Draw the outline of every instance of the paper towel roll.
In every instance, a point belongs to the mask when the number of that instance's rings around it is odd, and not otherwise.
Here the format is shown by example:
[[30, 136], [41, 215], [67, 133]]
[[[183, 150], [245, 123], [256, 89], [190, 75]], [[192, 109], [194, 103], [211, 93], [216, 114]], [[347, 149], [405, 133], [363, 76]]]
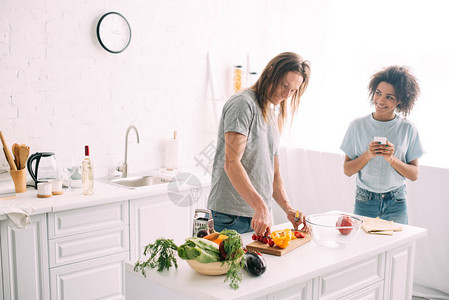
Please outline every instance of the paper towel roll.
[[181, 168], [180, 167], [180, 143], [179, 139], [176, 138], [176, 132], [175, 130], [174, 137], [175, 138], [167, 140], [166, 145], [166, 149], [165, 166], [168, 171], [170, 171]]

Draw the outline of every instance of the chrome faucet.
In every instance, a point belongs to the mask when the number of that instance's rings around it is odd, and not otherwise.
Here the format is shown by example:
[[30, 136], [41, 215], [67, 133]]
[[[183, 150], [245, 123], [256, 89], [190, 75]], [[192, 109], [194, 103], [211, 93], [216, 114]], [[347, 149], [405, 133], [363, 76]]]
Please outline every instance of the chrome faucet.
[[139, 143], [139, 136], [137, 128], [133, 125], [130, 125], [127, 129], [126, 133], [125, 150], [125, 154], [124, 163], [116, 169], [121, 172], [122, 172], [122, 178], [126, 178], [128, 174], [127, 173], [127, 156], [128, 140], [128, 136], [131, 129], [134, 129], [135, 133], [136, 131], [137, 139], [137, 143]]

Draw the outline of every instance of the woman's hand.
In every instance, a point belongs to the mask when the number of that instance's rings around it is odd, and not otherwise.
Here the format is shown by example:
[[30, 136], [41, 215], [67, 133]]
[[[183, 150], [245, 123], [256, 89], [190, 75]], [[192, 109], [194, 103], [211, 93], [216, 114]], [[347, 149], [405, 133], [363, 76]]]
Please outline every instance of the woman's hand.
[[394, 158], [395, 145], [388, 141], [387, 140], [387, 144], [383, 145], [384, 144], [377, 144], [375, 152], [376, 152], [376, 155], [381, 155], [387, 162], [391, 163]]
[[379, 148], [383, 145], [381, 145], [377, 142], [372, 141], [369, 145], [368, 150], [366, 152], [368, 158], [371, 159], [378, 155], [379, 155]]

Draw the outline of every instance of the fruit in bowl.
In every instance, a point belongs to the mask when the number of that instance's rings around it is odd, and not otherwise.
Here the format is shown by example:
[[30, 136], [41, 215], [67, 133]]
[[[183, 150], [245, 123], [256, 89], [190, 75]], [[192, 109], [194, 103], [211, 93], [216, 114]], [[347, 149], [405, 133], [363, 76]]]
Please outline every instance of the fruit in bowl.
[[346, 235], [350, 234], [352, 231], [352, 226], [354, 226], [354, 223], [350, 216], [346, 215], [339, 217], [336, 223], [336, 225], [341, 234]]
[[306, 223], [310, 230], [314, 242], [322, 246], [334, 248], [341, 248], [346, 246], [353, 242], [358, 233], [363, 222], [360, 218], [352, 215], [341, 213], [325, 213], [321, 214], [317, 214], [306, 216]]

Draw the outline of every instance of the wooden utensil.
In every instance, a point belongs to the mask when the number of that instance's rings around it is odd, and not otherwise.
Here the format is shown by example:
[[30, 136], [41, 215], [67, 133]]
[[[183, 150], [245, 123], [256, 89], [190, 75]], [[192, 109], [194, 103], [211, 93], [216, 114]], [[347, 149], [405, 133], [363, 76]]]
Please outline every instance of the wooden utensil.
[[20, 165], [19, 169], [21, 169], [25, 168], [29, 155], [30, 151], [30, 147], [23, 144], [21, 145], [20, 146]]
[[16, 166], [18, 169], [19, 171], [20, 169], [20, 145], [16, 143], [14, 143], [12, 147], [12, 154], [13, 154]]
[[261, 253], [269, 254], [279, 256], [281, 256], [291, 251], [308, 242], [312, 239], [310, 233], [302, 232], [306, 234], [304, 238], [298, 238], [291, 241], [289, 246], [286, 248], [282, 249], [277, 246], [271, 247], [267, 244], [258, 241], [254, 241], [246, 245], [247, 250], [251, 250], [260, 252]]
[[14, 160], [10, 151], [5, 140], [3, 135], [1, 131], [0, 132], [0, 138], [3, 145], [4, 152], [11, 169], [12, 170], [17, 170], [17, 168], [14, 162]]

